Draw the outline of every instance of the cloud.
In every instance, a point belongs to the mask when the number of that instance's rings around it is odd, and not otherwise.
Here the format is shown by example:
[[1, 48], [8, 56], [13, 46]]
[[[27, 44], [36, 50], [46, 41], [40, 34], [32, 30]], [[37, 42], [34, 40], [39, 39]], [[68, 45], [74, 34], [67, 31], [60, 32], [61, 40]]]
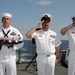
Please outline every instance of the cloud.
[[39, 5], [49, 5], [53, 3], [49, 0], [28, 0], [29, 2], [33, 2], [38, 4]]
[[40, 0], [36, 2], [38, 3], [36, 4], [43, 5], [49, 5], [53, 3], [49, 0]]

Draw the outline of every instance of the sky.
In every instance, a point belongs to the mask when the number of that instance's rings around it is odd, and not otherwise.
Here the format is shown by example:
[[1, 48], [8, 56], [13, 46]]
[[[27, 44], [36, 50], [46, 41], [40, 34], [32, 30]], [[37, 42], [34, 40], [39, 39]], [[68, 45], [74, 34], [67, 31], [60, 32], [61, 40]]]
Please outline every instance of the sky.
[[[52, 20], [50, 24], [50, 29], [56, 32], [59, 36], [61, 40], [66, 40], [67, 38], [66, 34], [65, 36], [62, 36], [60, 33], [60, 31], [61, 29], [71, 24], [72, 24], [72, 22], [71, 17], [75, 15], [75, 0], [0, 0], [0, 14], [1, 14], [5, 12], [11, 13], [13, 15], [11, 25], [16, 28], [21, 32], [24, 37], [24, 40], [27, 40], [28, 39], [25, 34], [26, 34], [26, 32], [35, 26], [40, 22], [40, 17], [41, 19], [42, 14], [47, 13], [52, 15]], [[2, 24], [0, 21], [0, 26], [1, 28]], [[1, 15], [0, 18], [1, 20]]]

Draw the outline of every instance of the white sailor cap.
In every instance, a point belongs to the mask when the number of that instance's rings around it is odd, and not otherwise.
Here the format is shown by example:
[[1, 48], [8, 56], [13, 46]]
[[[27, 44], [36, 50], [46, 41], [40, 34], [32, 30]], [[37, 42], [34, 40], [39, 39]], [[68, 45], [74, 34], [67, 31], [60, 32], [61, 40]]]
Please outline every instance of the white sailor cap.
[[7, 16], [11, 18], [12, 18], [12, 14], [8, 13], [2, 13], [1, 15], [2, 17]]
[[41, 18], [43, 18], [46, 14], [51, 20], [52, 18], [51, 14], [46, 13], [42, 15]]
[[74, 18], [75, 16], [74, 14], [71, 18]]

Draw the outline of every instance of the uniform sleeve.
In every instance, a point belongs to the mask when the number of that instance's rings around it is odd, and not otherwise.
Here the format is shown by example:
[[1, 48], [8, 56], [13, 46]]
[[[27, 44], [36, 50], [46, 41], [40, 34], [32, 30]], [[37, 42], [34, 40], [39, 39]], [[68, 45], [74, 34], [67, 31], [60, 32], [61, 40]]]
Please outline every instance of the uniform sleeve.
[[[23, 36], [16, 28], [16, 40], [19, 41], [23, 41]], [[22, 48], [24, 46], [24, 42], [18, 44], [14, 44], [14, 50]]]
[[67, 35], [68, 35], [70, 30], [69, 30], [64, 34]]
[[59, 37], [57, 35], [55, 38], [55, 47], [59, 47], [57, 46], [61, 45], [62, 42], [61, 41]]
[[32, 38], [34, 38], [35, 40], [36, 35], [36, 31], [32, 34]]

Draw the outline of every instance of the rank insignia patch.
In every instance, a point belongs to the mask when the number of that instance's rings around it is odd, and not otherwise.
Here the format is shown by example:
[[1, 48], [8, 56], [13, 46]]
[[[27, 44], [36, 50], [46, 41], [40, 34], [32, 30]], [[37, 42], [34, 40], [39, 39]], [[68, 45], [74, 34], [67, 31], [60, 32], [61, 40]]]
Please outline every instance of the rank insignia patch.
[[50, 37], [55, 38], [55, 36], [54, 35], [50, 35]]
[[10, 33], [10, 35], [17, 35], [15, 34], [17, 33], [14, 32]]

